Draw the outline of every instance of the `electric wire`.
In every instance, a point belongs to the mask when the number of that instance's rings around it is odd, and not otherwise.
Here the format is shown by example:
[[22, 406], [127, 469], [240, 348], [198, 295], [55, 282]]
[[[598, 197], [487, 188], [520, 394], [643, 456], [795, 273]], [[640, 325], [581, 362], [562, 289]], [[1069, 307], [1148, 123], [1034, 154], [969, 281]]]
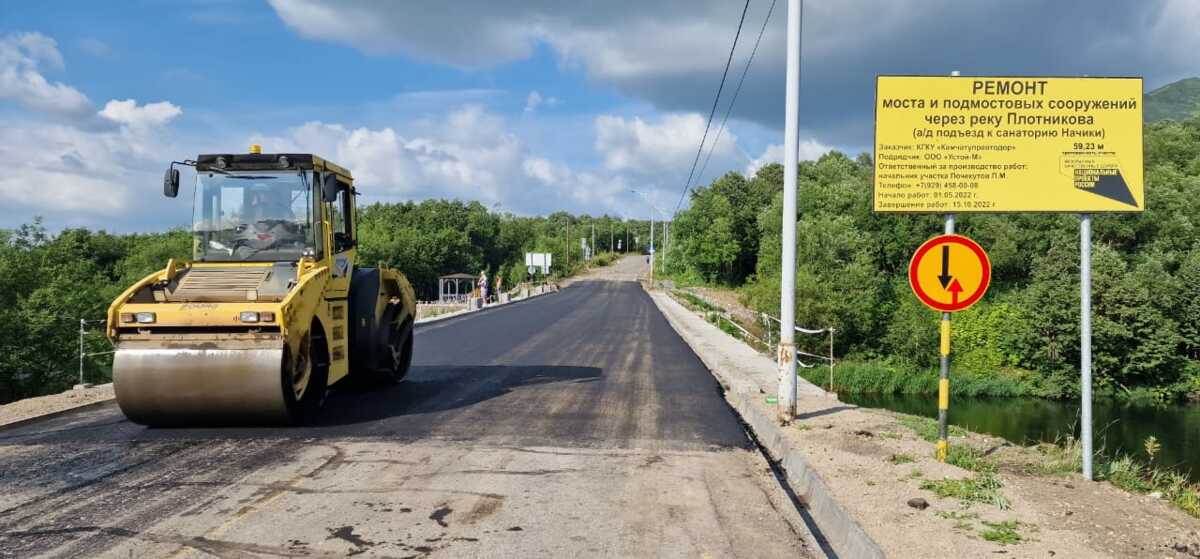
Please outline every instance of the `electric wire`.
[[776, 4], [778, 0], [773, 0], [761, 27], [757, 38], [751, 53], [745, 65], [741, 76], [732, 96], [714, 140], [697, 176], [697, 180], [703, 176], [709, 162], [722, 135], [733, 108], [737, 100], [762, 39]]
[[708, 119], [702, 139], [688, 177], [675, 208], [675, 213], [679, 209], [689, 189], [700, 159], [714, 117], [719, 104], [720, 97], [727, 79], [728, 72], [731, 66], [732, 60], [748, 10], [750, 0], [746, 0], [722, 76]]

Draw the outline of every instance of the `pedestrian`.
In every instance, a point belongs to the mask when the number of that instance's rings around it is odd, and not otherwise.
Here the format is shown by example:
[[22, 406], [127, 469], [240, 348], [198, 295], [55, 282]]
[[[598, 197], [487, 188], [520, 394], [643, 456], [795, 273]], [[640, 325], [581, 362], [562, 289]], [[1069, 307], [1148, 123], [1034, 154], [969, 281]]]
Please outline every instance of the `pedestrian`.
[[481, 271], [477, 284], [482, 302], [486, 304], [488, 300], [488, 279], [485, 271]]
[[502, 273], [497, 273], [495, 277], [495, 281], [494, 296], [497, 302], [500, 302], [500, 298], [502, 291]]

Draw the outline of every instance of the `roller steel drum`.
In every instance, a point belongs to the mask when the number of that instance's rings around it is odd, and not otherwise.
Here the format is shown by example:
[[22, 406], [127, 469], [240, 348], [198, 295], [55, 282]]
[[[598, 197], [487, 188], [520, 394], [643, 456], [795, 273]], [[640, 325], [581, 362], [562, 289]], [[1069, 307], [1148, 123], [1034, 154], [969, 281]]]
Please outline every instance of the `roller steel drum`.
[[117, 401], [123, 413], [133, 422], [153, 426], [243, 424], [287, 424], [290, 420], [285, 390], [292, 390], [290, 384], [285, 386], [282, 373], [283, 343], [274, 343], [231, 349], [216, 347], [129, 347], [124, 343], [115, 354], [113, 365], [114, 388]]

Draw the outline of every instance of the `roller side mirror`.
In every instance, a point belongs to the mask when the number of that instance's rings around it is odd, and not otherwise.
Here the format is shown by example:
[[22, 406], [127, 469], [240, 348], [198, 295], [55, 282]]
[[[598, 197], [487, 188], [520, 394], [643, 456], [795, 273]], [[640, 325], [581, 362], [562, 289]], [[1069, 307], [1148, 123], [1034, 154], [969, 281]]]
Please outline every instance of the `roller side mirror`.
[[163, 183], [163, 191], [165, 196], [169, 198], [175, 198], [178, 194], [180, 178], [180, 171], [171, 166], [165, 173]]
[[327, 173], [324, 177], [322, 185], [322, 199], [324, 202], [331, 203], [336, 201], [340, 188], [335, 174], [331, 173]]

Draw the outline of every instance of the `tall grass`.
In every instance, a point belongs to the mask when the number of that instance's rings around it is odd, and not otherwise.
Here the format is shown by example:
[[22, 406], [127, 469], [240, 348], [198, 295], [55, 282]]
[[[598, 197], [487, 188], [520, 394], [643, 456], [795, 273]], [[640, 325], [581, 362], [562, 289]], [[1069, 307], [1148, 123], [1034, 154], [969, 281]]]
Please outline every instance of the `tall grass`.
[[1158, 493], [1161, 498], [1173, 504], [1190, 515], [1200, 519], [1200, 484], [1191, 483], [1184, 475], [1171, 471], [1157, 468], [1142, 463], [1130, 455], [1121, 455], [1115, 459], [1101, 464], [1098, 471], [1100, 477], [1127, 491], [1138, 493]]
[[[836, 391], [851, 393], [927, 395], [938, 393], [938, 375], [936, 370], [912, 368], [879, 361], [841, 361], [836, 364], [834, 383]], [[1016, 397], [1028, 395], [1031, 387], [1017, 379], [1001, 375], [985, 376], [968, 373], [958, 373], [951, 385], [951, 395], [967, 397]], [[801, 370], [800, 375], [814, 384], [823, 385], [828, 383], [827, 370], [815, 368]]]

